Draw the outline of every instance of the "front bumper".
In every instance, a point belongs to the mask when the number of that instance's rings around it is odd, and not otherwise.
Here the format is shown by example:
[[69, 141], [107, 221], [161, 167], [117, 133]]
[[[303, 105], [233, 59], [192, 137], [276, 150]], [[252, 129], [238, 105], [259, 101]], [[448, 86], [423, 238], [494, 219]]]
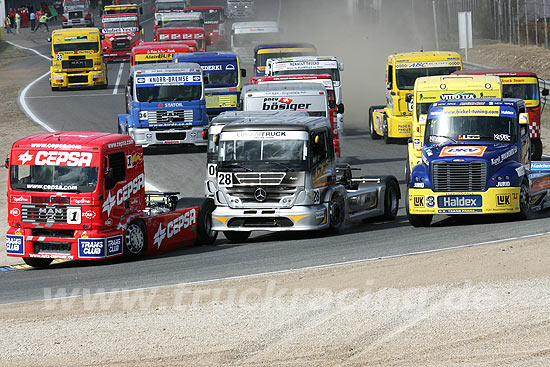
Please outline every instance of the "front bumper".
[[426, 215], [441, 214], [447, 215], [452, 214], [493, 214], [516, 213], [520, 211], [519, 195], [520, 191], [520, 187], [506, 187], [504, 188], [490, 188], [484, 192], [435, 192], [430, 189], [409, 189], [409, 212], [412, 214], [422, 214]]
[[202, 132], [204, 128], [203, 126], [197, 126], [187, 130], [179, 130], [173, 129], [152, 131], [146, 128], [128, 128], [128, 134], [135, 140], [136, 144], [145, 147], [155, 145], [192, 144], [198, 146], [207, 146], [207, 141], [202, 138]]
[[7, 256], [37, 258], [46, 258], [71, 260], [76, 259], [86, 260], [110, 258], [123, 255], [123, 235], [122, 231], [116, 231], [102, 232], [95, 230], [76, 230], [73, 237], [69, 238], [65, 237], [55, 237], [33, 236], [31, 228], [20, 228], [10, 227], [6, 236], [6, 248]]
[[322, 229], [328, 227], [328, 220], [327, 216], [328, 210], [325, 204], [308, 206], [297, 206], [287, 209], [233, 209], [226, 206], [217, 206], [213, 213], [212, 218], [213, 230], [220, 231], [267, 231], [271, 232], [290, 231], [305, 231]]
[[50, 81], [51, 87], [68, 87], [91, 86], [104, 85], [107, 83], [106, 78], [106, 71], [103, 67], [102, 70], [97, 70], [77, 72], [72, 73], [60, 72], [51, 72], [50, 77]]
[[88, 26], [92, 26], [93, 24], [93, 19], [79, 18], [75, 19], [71, 19], [62, 22], [63, 27], [73, 27]]

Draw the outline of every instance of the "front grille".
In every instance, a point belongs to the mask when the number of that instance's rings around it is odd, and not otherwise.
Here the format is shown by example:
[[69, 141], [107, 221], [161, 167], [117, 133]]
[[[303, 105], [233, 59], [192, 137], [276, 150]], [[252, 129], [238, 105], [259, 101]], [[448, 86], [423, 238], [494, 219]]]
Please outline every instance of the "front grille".
[[262, 185], [280, 185], [284, 178], [286, 174], [284, 173], [234, 173], [237, 180], [237, 184], [244, 185]]
[[82, 76], [69, 76], [68, 79], [68, 83], [87, 83], [88, 81], [88, 76], [86, 75]]
[[43, 237], [47, 237], [68, 238], [73, 238], [74, 236], [74, 229], [53, 229], [37, 228], [33, 228], [32, 231], [32, 236]]
[[38, 205], [21, 205], [21, 217], [23, 222], [36, 223], [44, 223], [67, 224], [67, 206], [61, 205], [54, 206]]
[[62, 63], [62, 67], [63, 69], [86, 68], [92, 68], [93, 66], [93, 60], [91, 59], [71, 59], [67, 60], [63, 60]]
[[34, 244], [34, 253], [54, 253], [71, 254], [71, 243], [55, 242], [38, 242]]
[[175, 140], [185, 140], [186, 136], [185, 132], [172, 132], [168, 133], [156, 133], [156, 139], [160, 141]]
[[174, 110], [170, 111], [160, 110], [155, 111], [148, 111], [148, 117], [149, 123], [161, 123], [184, 122], [193, 122], [193, 110]]
[[286, 218], [272, 217], [253, 217], [251, 218], [233, 218], [229, 220], [227, 225], [229, 228], [242, 227], [292, 227], [293, 223], [290, 219]]
[[130, 40], [126, 39], [117, 39], [112, 41], [112, 46], [113, 50], [118, 49], [130, 49]]
[[437, 162], [437, 161], [433, 163], [432, 170], [433, 186], [435, 191], [441, 191], [445, 192], [450, 191], [483, 191], [486, 187], [486, 179], [487, 175], [486, 162], [482, 161], [476, 161], [465, 163]]
[[72, 11], [70, 12], [69, 13], [69, 19], [72, 19], [83, 18], [83, 12], [81, 11]]
[[293, 186], [280, 186], [276, 187], [262, 186], [266, 193], [266, 197], [264, 201], [260, 202], [257, 201], [254, 194], [258, 187], [254, 186], [239, 187], [234, 185], [233, 187], [227, 189], [229, 194], [234, 197], [238, 197], [242, 203], [246, 203], [267, 204], [267, 203], [278, 204], [283, 197], [291, 196], [295, 194], [297, 190], [297, 188]]

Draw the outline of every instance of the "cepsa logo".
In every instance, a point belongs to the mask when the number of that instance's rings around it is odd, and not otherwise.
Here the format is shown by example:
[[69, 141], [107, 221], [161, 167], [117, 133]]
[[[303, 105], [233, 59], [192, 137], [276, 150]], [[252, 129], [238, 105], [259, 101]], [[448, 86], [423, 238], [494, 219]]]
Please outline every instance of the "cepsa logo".
[[180, 216], [169, 222], [165, 229], [163, 228], [162, 223], [160, 223], [157, 231], [154, 236], [154, 243], [159, 248], [165, 238], [170, 238], [174, 236], [179, 233], [183, 229], [185, 229], [192, 225], [196, 223], [196, 209], [191, 209], [185, 213]]
[[90, 166], [92, 161], [93, 156], [92, 153], [86, 152], [77, 152], [55, 151], [38, 151], [35, 155], [27, 151], [24, 153], [19, 155], [18, 159], [23, 165], [34, 160], [34, 165], [77, 166]]
[[131, 195], [136, 194], [140, 189], [145, 187], [144, 182], [144, 174], [142, 173], [133, 180], [129, 182], [123, 187], [121, 188], [113, 195], [112, 191], [109, 191], [108, 197], [105, 200], [102, 207], [102, 212], [106, 212], [109, 217], [112, 209], [115, 205], [119, 206], [125, 201], [129, 199]]
[[453, 156], [471, 156], [482, 157], [486, 151], [487, 147], [465, 146], [452, 146], [450, 147], [444, 147], [441, 151], [439, 157]]

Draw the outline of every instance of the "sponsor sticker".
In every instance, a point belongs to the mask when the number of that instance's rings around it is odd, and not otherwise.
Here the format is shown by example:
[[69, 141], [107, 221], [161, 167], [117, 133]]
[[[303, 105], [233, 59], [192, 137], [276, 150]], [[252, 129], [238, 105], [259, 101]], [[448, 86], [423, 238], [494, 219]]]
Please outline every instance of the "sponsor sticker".
[[482, 197], [479, 195], [469, 195], [467, 196], [442, 196], [438, 197], [438, 208], [477, 208], [482, 207]]
[[122, 236], [116, 236], [114, 237], [110, 237], [106, 239], [106, 256], [108, 257], [122, 254], [123, 252], [123, 240]]
[[78, 238], [78, 251], [79, 257], [86, 258], [101, 258], [105, 257], [105, 239], [98, 239], [82, 238]]
[[441, 157], [464, 156], [471, 156], [482, 157], [486, 151], [487, 147], [483, 146], [447, 146], [442, 149], [439, 156]]
[[6, 250], [7, 254], [24, 254], [24, 236], [20, 235], [6, 235]]
[[510, 206], [511, 204], [511, 195], [509, 194], [498, 194], [500, 195], [496, 195], [497, 202], [496, 205], [500, 207], [506, 206]]

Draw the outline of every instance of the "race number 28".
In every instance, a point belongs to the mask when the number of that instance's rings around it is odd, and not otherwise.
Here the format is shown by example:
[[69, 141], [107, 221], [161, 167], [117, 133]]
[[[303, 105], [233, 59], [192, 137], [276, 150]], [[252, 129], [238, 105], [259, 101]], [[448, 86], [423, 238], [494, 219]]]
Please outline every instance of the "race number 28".
[[219, 172], [217, 176], [218, 186], [232, 187], [233, 184], [232, 179], [232, 173], [230, 172]]

